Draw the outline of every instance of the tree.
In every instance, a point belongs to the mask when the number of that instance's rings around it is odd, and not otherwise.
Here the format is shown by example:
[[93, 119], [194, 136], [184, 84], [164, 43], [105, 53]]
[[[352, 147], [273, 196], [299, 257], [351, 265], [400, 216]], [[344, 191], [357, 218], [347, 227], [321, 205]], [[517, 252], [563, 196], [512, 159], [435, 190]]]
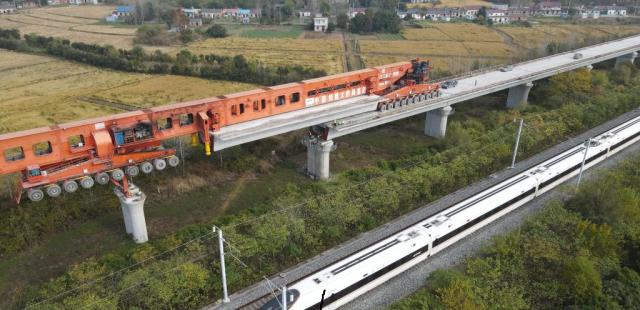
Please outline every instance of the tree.
[[210, 37], [215, 38], [223, 38], [228, 36], [226, 28], [218, 24], [214, 24], [206, 30], [205, 34]]
[[194, 34], [192, 30], [190, 29], [186, 29], [180, 32], [180, 41], [184, 44], [186, 44], [193, 41]]
[[343, 29], [347, 29], [347, 26], [349, 18], [348, 18], [347, 14], [343, 13], [341, 13], [337, 15], [337, 27]]
[[334, 31], [336, 27], [336, 26], [333, 22], [329, 22], [327, 27], [325, 31], [326, 33], [330, 33]]
[[602, 281], [601, 276], [594, 263], [588, 258], [583, 256], [579, 256], [574, 258], [567, 258], [563, 264], [562, 272], [560, 276], [566, 298], [577, 303], [589, 303], [589, 301], [600, 295], [602, 290]]
[[367, 10], [364, 14], [359, 12], [354, 18], [352, 18], [349, 24], [349, 31], [356, 33], [365, 33], [373, 31], [373, 13], [371, 10]]
[[486, 7], [482, 6], [478, 11], [477, 18], [480, 21], [485, 21], [487, 18], [487, 11]]
[[439, 296], [440, 301], [446, 309], [473, 310], [482, 309], [484, 308], [478, 301], [469, 283], [469, 281], [460, 279], [456, 279], [447, 286], [446, 287], [437, 289], [436, 291]]
[[133, 42], [137, 44], [160, 45], [168, 45], [172, 43], [174, 36], [170, 35], [163, 26], [155, 25], [142, 25], [136, 32], [136, 37]]
[[323, 16], [328, 17], [330, 16], [331, 7], [330, 6], [326, 1], [321, 1], [320, 4], [319, 10]]
[[592, 88], [592, 81], [591, 72], [586, 69], [579, 69], [577, 70], [563, 73], [552, 76], [549, 80], [549, 87], [554, 95], [555, 94], [575, 97], [580, 94], [589, 94]]
[[188, 24], [188, 20], [186, 16], [182, 10], [178, 9], [174, 9], [171, 14], [171, 26], [177, 28], [182, 29], [186, 28], [187, 24]]
[[144, 4], [143, 13], [144, 11], [144, 21], [151, 21], [155, 19], [155, 11], [153, 5], [154, 4], [150, 1]]
[[394, 11], [388, 10], [378, 10], [375, 14], [373, 20], [373, 31], [378, 32], [399, 33], [401, 28], [401, 20]]

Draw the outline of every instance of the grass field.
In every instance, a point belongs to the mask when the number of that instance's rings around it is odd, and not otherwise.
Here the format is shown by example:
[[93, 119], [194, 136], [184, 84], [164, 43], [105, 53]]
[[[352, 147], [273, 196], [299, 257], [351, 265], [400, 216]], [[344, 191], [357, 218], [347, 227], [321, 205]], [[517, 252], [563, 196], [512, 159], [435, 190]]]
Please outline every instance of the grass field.
[[193, 43], [188, 46], [189, 50], [196, 54], [215, 54], [231, 56], [242, 54], [249, 58], [258, 60], [266, 64], [275, 65], [285, 65], [289, 64], [307, 66], [325, 70], [329, 73], [343, 72], [343, 46], [339, 40], [330, 38], [324, 39], [261, 38], [228, 37], [221, 39], [209, 39]]
[[209, 97], [254, 88], [254, 85], [223, 81], [213, 81], [181, 76], [160, 76], [125, 73], [101, 69], [47, 57], [22, 54], [0, 50], [0, 108], [3, 112], [0, 116], [0, 133], [3, 133], [114, 113], [122, 111], [107, 105], [109, 101], [127, 104], [138, 107], [148, 107], [192, 99]]

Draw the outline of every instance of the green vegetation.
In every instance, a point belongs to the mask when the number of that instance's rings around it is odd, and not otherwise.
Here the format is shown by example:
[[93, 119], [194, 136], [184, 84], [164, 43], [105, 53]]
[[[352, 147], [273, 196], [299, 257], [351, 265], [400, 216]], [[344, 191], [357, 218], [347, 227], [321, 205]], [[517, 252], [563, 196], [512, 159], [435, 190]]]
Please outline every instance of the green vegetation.
[[352, 18], [349, 24], [349, 31], [355, 33], [367, 33], [376, 32], [395, 33], [399, 33], [401, 29], [401, 20], [393, 10], [376, 10], [375, 12], [371, 10], [366, 10], [365, 14], [361, 13]]
[[240, 36], [248, 38], [298, 38], [302, 33], [304, 29], [302, 27], [294, 26], [289, 26], [287, 27], [272, 27], [264, 29], [258, 28], [253, 27], [242, 31]]
[[[162, 74], [170, 73], [180, 75], [193, 76], [211, 79], [254, 83], [264, 85], [276, 85], [326, 75], [324, 71], [296, 65], [272, 66], [267, 66], [256, 61], [249, 61], [242, 55], [237, 55], [233, 57], [213, 55], [194, 55], [187, 50], [181, 50], [175, 57], [158, 50], [152, 53], [148, 53], [140, 47], [135, 47], [130, 50], [117, 49], [108, 45], [88, 44], [30, 34], [24, 36], [25, 40], [20, 40], [19, 32], [15, 30], [0, 30], [0, 48], [4, 48], [24, 52], [44, 53], [71, 60], [122, 71]], [[143, 26], [140, 38], [153, 41], [164, 36], [162, 27]], [[179, 38], [184, 42], [192, 40], [193, 32], [184, 30]]]
[[167, 46], [177, 42], [178, 34], [174, 33], [168, 33], [164, 25], [143, 25], [136, 30], [136, 37], [134, 40], [134, 44], [144, 44], [154, 46]]
[[208, 37], [217, 38], [223, 38], [228, 36], [226, 28], [218, 24], [214, 24], [207, 29], [205, 33]]
[[[15, 306], [24, 306], [28, 301], [51, 297], [45, 304], [69, 307], [81, 303], [94, 307], [116, 305], [122, 308], [138, 307], [151, 308], [159, 305], [175, 308], [189, 307], [213, 299], [220, 290], [212, 243], [209, 223], [222, 227], [237, 259], [228, 260], [229, 285], [234, 291], [261, 279], [261, 275], [269, 275], [349, 238], [360, 232], [370, 229], [506, 166], [509, 162], [515, 126], [511, 121], [514, 117], [523, 116], [529, 126], [520, 141], [524, 154], [530, 155], [571, 135], [600, 123], [634, 107], [640, 98], [640, 82], [635, 67], [612, 71], [612, 77], [624, 70], [631, 72], [629, 84], [618, 84], [604, 72], [580, 70], [538, 84], [538, 91], [560, 100], [536, 105], [525, 111], [491, 112], [480, 121], [451, 122], [446, 139], [430, 147], [422, 153], [397, 160], [381, 160], [375, 167], [355, 168], [335, 176], [333, 182], [283, 186], [273, 199], [249, 206], [242, 211], [224, 216], [206, 224], [191, 226], [163, 238], [153, 239], [150, 243], [93, 259], [72, 267], [66, 274], [26, 293]], [[589, 85], [585, 93], [554, 93], [567, 81], [576, 81], [580, 86]], [[54, 297], [61, 292], [102, 276], [107, 277], [70, 294]], [[145, 262], [124, 273], [110, 273], [140, 261]], [[582, 260], [571, 264], [577, 269], [589, 267]], [[195, 284], [184, 287], [183, 279], [191, 279]], [[125, 288], [135, 284], [139, 285], [135, 293]], [[475, 299], [461, 303], [475, 306]], [[466, 284], [461, 283], [457, 289], [463, 289]], [[586, 80], [578, 77], [584, 75], [591, 78]], [[152, 279], [139, 284], [141, 279]], [[241, 164], [237, 167], [252, 166]]]
[[582, 184], [579, 193], [564, 202], [557, 201], [550, 204], [538, 215], [517, 230], [505, 236], [498, 237], [476, 257], [466, 259], [462, 265], [452, 269], [434, 271], [426, 282], [426, 287], [408, 298], [394, 304], [390, 309], [614, 309], [639, 309], [640, 305], [640, 176], [638, 170], [640, 155], [603, 174], [595, 181]]

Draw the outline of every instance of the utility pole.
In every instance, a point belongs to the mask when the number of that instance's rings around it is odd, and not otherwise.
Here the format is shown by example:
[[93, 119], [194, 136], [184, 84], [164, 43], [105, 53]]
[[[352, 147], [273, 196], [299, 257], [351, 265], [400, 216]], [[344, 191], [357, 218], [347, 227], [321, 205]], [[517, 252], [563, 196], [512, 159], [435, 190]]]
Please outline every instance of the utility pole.
[[582, 162], [579, 173], [576, 186], [576, 193], [578, 189], [581, 181], [583, 171], [586, 161], [587, 154], [591, 143], [591, 138], [589, 138], [586, 143], [586, 147]]
[[286, 285], [282, 287], [282, 310], [287, 310], [287, 292]]
[[512, 158], [512, 162], [510, 168], [512, 168], [513, 169], [515, 165], [517, 153], [523, 125], [524, 120], [522, 119], [520, 119], [519, 126], [517, 133], [516, 141], [515, 143], [514, 150]]
[[220, 264], [222, 281], [223, 291], [223, 296], [222, 303], [226, 303], [230, 302], [228, 295], [226, 279], [225, 263], [224, 254], [224, 247], [223, 242], [224, 242], [222, 230], [221, 229], [216, 227], [217, 226], [213, 226], [213, 232], [218, 232], [218, 236], [220, 256]]

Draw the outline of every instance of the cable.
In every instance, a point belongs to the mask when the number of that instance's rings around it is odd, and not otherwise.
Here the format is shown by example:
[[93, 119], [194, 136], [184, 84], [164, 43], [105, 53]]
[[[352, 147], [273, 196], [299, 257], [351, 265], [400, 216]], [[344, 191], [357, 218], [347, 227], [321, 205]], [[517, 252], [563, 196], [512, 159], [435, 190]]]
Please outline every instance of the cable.
[[139, 262], [126, 267], [122, 268], [107, 275], [101, 277], [81, 284], [71, 289], [64, 291], [53, 296], [28, 305], [24, 308], [30, 308], [52, 300], [76, 291], [88, 286], [93, 285], [99, 282], [140, 265], [164, 255], [171, 252], [175, 251], [180, 248], [186, 245], [201, 239], [214, 233], [213, 232], [209, 232], [205, 234], [185, 242], [171, 249], [165, 251], [161, 253], [147, 258]]
[[195, 262], [210, 255], [215, 254], [213, 250], [210, 253], [204, 254], [196, 258], [191, 259], [184, 262], [174, 267], [161, 272], [161, 274], [151, 275], [146, 279], [108, 295], [91, 303], [83, 305], [82, 309], [89, 308], [95, 304], [103, 301], [120, 294], [131, 289], [139, 286], [148, 282], [157, 276], [166, 274], [171, 271], [177, 270], [178, 268], [183, 266], [189, 263]]
[[[205, 234], [185, 242], [173, 248], [156, 255], [147, 258], [142, 261], [123, 268], [113, 272], [105, 276], [83, 283], [76, 287], [65, 291], [48, 298], [27, 306], [29, 308], [60, 297], [79, 290], [90, 285], [92, 285], [123, 272], [167, 254], [173, 252], [186, 245], [204, 238], [213, 234], [213, 231]], [[327, 193], [318, 197], [312, 197], [308, 198], [302, 202], [279, 209], [268, 212], [252, 219], [226, 226], [225, 229], [231, 229], [243, 225], [261, 220], [267, 216], [283, 212], [290, 211], [307, 204], [324, 196], [335, 195], [335, 191], [332, 193]], [[424, 163], [429, 158], [424, 158], [431, 155], [429, 153], [421, 156], [419, 160], [407, 164], [397, 169], [387, 171], [376, 177], [359, 182], [346, 187], [337, 189], [338, 192], [342, 192], [347, 191], [397, 172], [411, 168]], [[449, 153], [467, 146], [465, 144], [440, 152], [438, 155], [445, 156]], [[239, 258], [231, 253], [228, 253], [237, 261], [246, 268], [253, 269]], [[511, 125], [511, 123], [506, 123], [501, 126], [493, 129], [491, 134], [497, 134], [497, 131]], [[483, 150], [491, 145], [488, 144], [467, 154], [469, 155]], [[241, 251], [226, 240], [222, 240], [239, 254]], [[486, 135], [477, 137], [468, 144], [474, 143], [486, 138]], [[368, 197], [374, 193], [367, 195], [362, 198]], [[537, 115], [529, 117], [539, 117]], [[353, 197], [349, 197], [353, 201]], [[401, 181], [400, 184], [405, 183]]]

